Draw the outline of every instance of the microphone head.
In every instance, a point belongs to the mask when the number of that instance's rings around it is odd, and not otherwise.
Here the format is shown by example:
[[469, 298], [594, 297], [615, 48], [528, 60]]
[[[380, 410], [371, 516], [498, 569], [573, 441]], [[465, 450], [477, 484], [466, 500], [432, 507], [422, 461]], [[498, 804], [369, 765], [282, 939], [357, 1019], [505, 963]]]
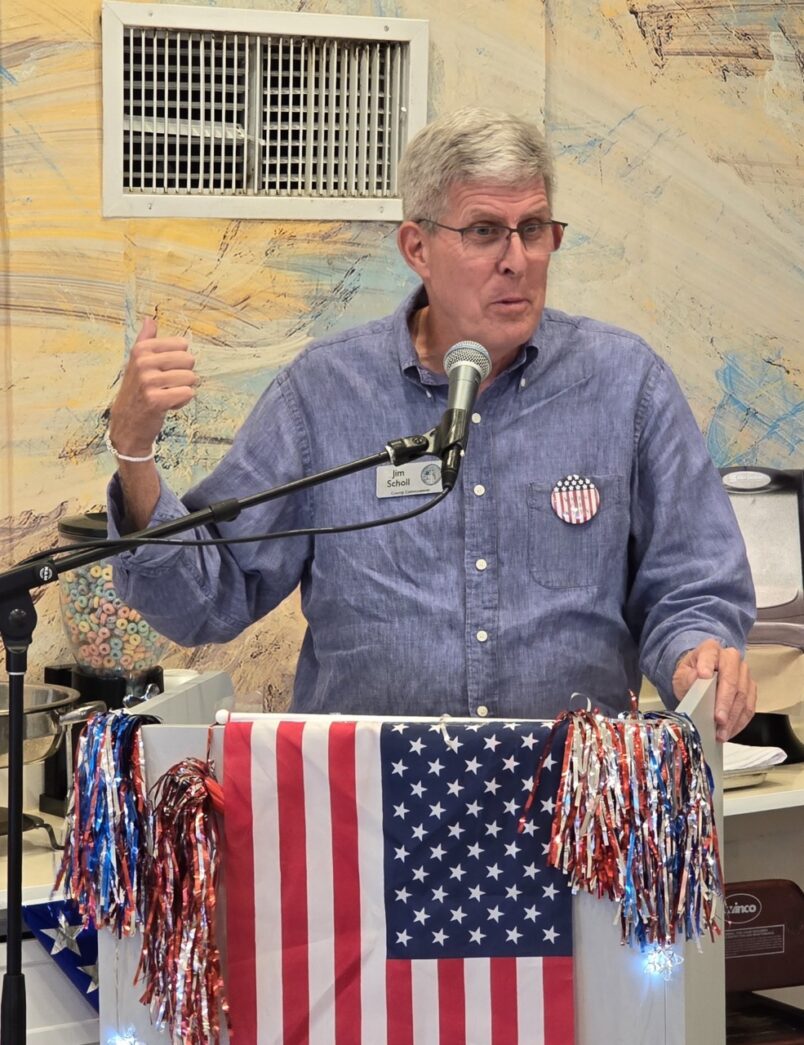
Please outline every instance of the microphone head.
[[461, 364], [468, 363], [475, 367], [480, 375], [481, 382], [490, 375], [492, 368], [491, 358], [487, 350], [477, 342], [467, 340], [458, 342], [447, 351], [444, 358], [444, 366], [445, 372], [449, 376], [454, 367]]

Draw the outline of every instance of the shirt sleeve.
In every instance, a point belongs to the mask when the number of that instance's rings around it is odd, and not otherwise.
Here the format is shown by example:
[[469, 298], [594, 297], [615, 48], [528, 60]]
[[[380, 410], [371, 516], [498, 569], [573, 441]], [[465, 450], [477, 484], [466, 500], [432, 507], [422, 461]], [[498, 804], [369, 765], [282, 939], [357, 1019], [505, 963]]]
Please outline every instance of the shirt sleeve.
[[640, 668], [656, 687], [668, 708], [677, 704], [672, 692], [672, 677], [677, 660], [708, 637], [742, 650], [755, 616], [755, 595], [743, 539], [734, 513], [692, 413], [670, 369], [660, 360], [655, 361], [646, 381], [637, 419], [635, 466], [632, 481], [632, 528], [629, 555], [630, 581], [625, 618], [640, 644]]
[[[279, 540], [265, 539], [250, 543], [196, 547], [190, 546], [147, 545], [119, 555], [115, 561], [115, 586], [120, 597], [143, 614], [156, 630], [182, 645], [227, 641], [271, 610], [297, 586], [311, 554], [311, 537], [299, 536]], [[160, 496], [149, 525], [156, 525], [226, 498], [250, 496], [310, 473], [307, 431], [291, 381], [283, 374], [268, 388], [237, 435], [232, 446], [215, 470], [181, 499], [161, 480]], [[310, 525], [309, 495], [303, 490], [244, 510], [236, 520], [177, 534], [174, 540], [241, 537], [304, 528]], [[107, 500], [110, 538], [120, 535], [124, 505], [118, 476], [110, 482]]]

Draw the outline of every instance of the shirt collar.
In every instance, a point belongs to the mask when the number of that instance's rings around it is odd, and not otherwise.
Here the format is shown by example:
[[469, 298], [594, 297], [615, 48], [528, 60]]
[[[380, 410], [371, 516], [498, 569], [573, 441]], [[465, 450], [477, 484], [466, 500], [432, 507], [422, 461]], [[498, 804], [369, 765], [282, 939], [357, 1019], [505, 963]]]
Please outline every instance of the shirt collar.
[[[418, 285], [401, 303], [394, 314], [393, 320], [394, 338], [397, 348], [401, 372], [412, 379], [418, 379], [423, 385], [444, 385], [449, 382], [445, 374], [437, 374], [421, 365], [414, 347], [409, 328], [409, 320], [415, 311], [427, 305], [428, 300], [426, 291], [423, 285]], [[536, 360], [539, 353], [540, 334], [543, 329], [544, 318], [540, 325], [522, 347], [514, 361], [503, 373], [511, 373], [529, 365]]]

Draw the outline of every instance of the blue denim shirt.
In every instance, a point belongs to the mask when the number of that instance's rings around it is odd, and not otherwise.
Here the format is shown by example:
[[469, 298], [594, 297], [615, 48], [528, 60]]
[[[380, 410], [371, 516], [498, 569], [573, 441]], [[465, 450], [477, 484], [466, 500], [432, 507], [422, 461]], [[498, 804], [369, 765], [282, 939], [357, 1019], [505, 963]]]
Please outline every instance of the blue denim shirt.
[[[666, 364], [637, 336], [590, 320], [546, 309], [539, 327], [513, 364], [477, 398], [467, 451], [456, 487], [439, 507], [412, 520], [362, 532], [203, 549], [146, 548], [119, 556], [116, 579], [120, 594], [165, 634], [184, 645], [226, 641], [271, 610], [299, 584], [307, 629], [298, 663], [293, 704], [294, 711], [426, 715], [554, 717], [578, 691], [609, 713], [623, 710], [643, 671], [672, 705], [671, 676], [678, 657], [708, 636], [741, 648], [754, 617], [754, 595], [744, 548], [734, 516], [693, 416]], [[266, 390], [215, 471], [180, 500], [163, 484], [153, 524], [230, 496], [242, 496], [379, 451], [390, 438], [426, 432], [438, 422], [446, 406], [447, 379], [420, 366], [408, 330], [407, 315], [424, 301], [421, 290], [388, 317], [310, 345]], [[344, 523], [404, 512], [427, 494], [379, 499], [372, 469], [245, 511], [235, 522], [219, 526], [223, 536]], [[585, 524], [568, 525], [550, 507], [553, 485], [570, 473], [591, 478], [600, 494], [599, 511]], [[110, 486], [110, 536], [121, 523], [122, 503], [116, 478]]]

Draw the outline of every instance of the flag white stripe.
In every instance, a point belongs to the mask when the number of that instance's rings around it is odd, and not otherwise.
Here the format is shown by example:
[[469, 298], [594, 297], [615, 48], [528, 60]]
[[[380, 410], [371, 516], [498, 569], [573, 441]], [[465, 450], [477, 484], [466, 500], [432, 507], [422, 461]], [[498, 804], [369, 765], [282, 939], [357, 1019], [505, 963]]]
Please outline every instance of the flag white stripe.
[[307, 899], [308, 917], [310, 1024], [309, 1045], [332, 1045], [335, 1037], [334, 1013], [334, 925], [333, 902], [331, 808], [329, 796], [328, 765], [328, 730], [306, 727], [301, 738], [305, 772], [305, 802], [306, 846], [308, 857]]
[[361, 981], [362, 1045], [384, 1045], [387, 1039], [386, 1008], [386, 944], [383, 887], [384, 877], [384, 861], [380, 745], [381, 723], [376, 722], [358, 722], [355, 735], [356, 787], [358, 811], [358, 858], [360, 881], [360, 907], [363, 960]]
[[518, 1039], [520, 1045], [537, 1045], [544, 1041], [544, 1007], [542, 965], [543, 959], [539, 957], [518, 958], [517, 969]]
[[467, 1040], [472, 1045], [492, 1045], [491, 1015], [490, 960], [486, 958], [473, 958], [465, 961], [464, 966], [465, 1000]]
[[421, 959], [412, 961], [413, 1038], [416, 1045], [439, 1045], [438, 967], [435, 961]]
[[261, 1045], [282, 1045], [282, 962], [280, 933], [281, 917], [280, 907], [281, 889], [278, 859], [279, 843], [276, 766], [276, 723], [254, 723], [251, 735], [252, 766], [251, 771], [252, 801], [258, 804], [252, 808], [255, 900], [256, 908], [255, 928], [257, 1021]]

